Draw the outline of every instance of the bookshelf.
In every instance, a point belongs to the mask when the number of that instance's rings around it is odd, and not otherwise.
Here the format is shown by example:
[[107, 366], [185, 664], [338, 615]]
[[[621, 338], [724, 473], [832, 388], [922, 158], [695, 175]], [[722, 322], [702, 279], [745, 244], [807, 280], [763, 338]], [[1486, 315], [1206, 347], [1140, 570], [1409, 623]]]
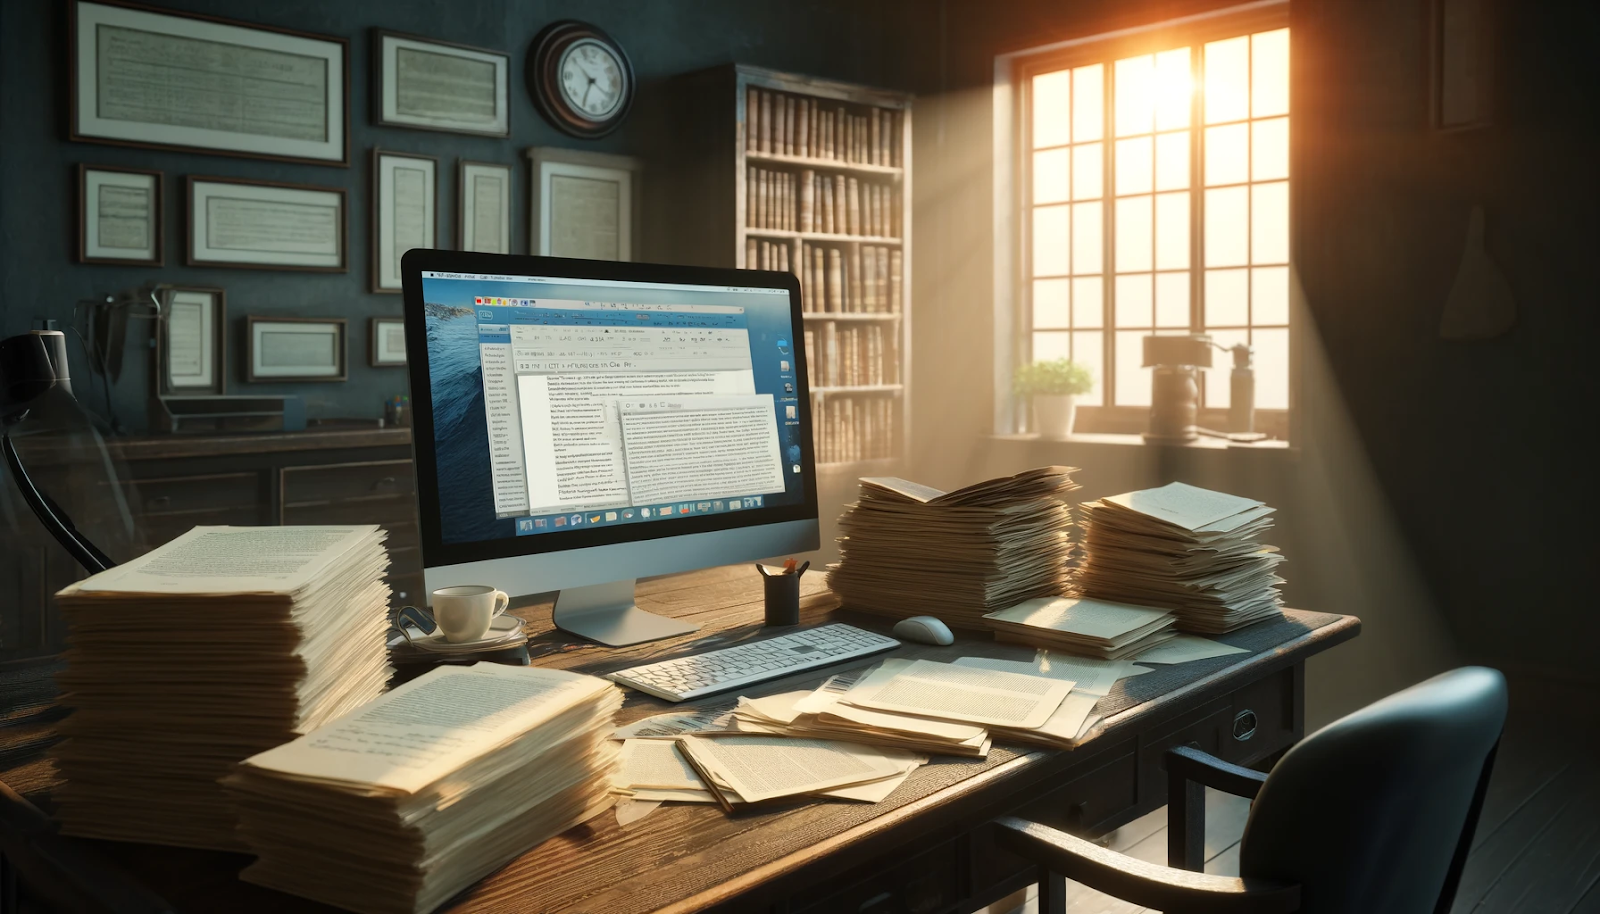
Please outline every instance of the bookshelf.
[[821, 468], [856, 472], [871, 464], [892, 465], [902, 460], [908, 435], [910, 358], [911, 95], [742, 65], [729, 65], [680, 77], [673, 93], [674, 144], [670, 181], [655, 181], [652, 227], [646, 226], [656, 248], [679, 262], [794, 272], [799, 277], [805, 311], [805, 341], [816, 461]]

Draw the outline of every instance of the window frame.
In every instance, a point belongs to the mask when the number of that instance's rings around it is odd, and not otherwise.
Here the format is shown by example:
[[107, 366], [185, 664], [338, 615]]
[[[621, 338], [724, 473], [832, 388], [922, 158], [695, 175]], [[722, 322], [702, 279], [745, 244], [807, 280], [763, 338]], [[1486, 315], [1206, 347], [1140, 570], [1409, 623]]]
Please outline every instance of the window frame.
[[[1031, 362], [1034, 331], [1032, 257], [1033, 231], [1033, 140], [1032, 93], [1034, 76], [1095, 64], [1104, 65], [1104, 116], [1109, 126], [1114, 119], [1116, 60], [1184, 47], [1191, 47], [1191, 68], [1202, 68], [1206, 43], [1290, 26], [1289, 1], [1243, 6], [1067, 42], [1054, 47], [1018, 53], [1012, 58], [1009, 75], [1012, 87], [1011, 128], [1013, 191], [1011, 206], [1014, 237], [1011, 268], [1015, 288], [1011, 356], [1013, 366]], [[1108, 129], [1103, 137], [1102, 216], [1102, 352], [1104, 405], [1078, 404], [1076, 430], [1087, 433], [1138, 434], [1148, 427], [1149, 407], [1115, 405], [1115, 222], [1115, 130]], [[1190, 328], [1195, 333], [1204, 316], [1205, 121], [1200, 84], [1197, 79], [1189, 124]], [[1290, 209], [1288, 409], [1254, 409], [1255, 430], [1277, 439], [1290, 439], [1292, 418], [1299, 408], [1299, 322], [1294, 319], [1294, 177], [1292, 163], [1289, 180]], [[1202, 383], [1227, 383], [1232, 357], [1218, 350]], [[1228, 428], [1228, 409], [1201, 407], [1197, 422], [1204, 427], [1223, 430]]]

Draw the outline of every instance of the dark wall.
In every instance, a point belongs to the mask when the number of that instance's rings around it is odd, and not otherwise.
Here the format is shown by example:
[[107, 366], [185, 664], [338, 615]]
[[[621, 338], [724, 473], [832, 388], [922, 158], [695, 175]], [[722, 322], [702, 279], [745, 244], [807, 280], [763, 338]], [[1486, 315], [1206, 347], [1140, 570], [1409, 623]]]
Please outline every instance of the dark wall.
[[[438, 156], [439, 246], [455, 247], [456, 163], [458, 158], [513, 164], [513, 251], [527, 250], [527, 147], [551, 145], [639, 156], [648, 167], [670, 129], [656, 102], [663, 79], [682, 72], [735, 61], [896, 88], [904, 88], [905, 46], [897, 37], [906, 2], [831, 2], [753, 3], [725, 0], [662, 3], [649, 0], [389, 0], [161, 0], [164, 7], [348, 38], [350, 42], [350, 168], [277, 163], [226, 156], [67, 142], [66, 2], [7, 0], [0, 9], [0, 336], [27, 331], [39, 317], [70, 323], [75, 301], [128, 291], [149, 280], [224, 287], [230, 316], [229, 392], [295, 393], [304, 396], [311, 417], [377, 417], [384, 399], [406, 389], [403, 370], [367, 368], [367, 318], [399, 314], [400, 296], [368, 293], [371, 147]], [[346, 188], [348, 273], [324, 274], [184, 267], [182, 188], [186, 175], [236, 176]], [[498, 139], [372, 126], [370, 106], [370, 29], [376, 27], [511, 52], [511, 138]], [[629, 53], [642, 86], [630, 119], [618, 132], [599, 141], [580, 141], [556, 132], [538, 116], [525, 89], [523, 59], [530, 40], [547, 22], [579, 18], [606, 29]], [[165, 172], [166, 267], [156, 270], [75, 263], [78, 162], [155, 169]], [[249, 314], [339, 316], [349, 319], [348, 382], [249, 386], [242, 381], [242, 318]], [[148, 323], [132, 325], [121, 382], [111, 391], [116, 413], [129, 429], [144, 428], [149, 373], [145, 359]], [[87, 363], [70, 334], [78, 394], [92, 409], [105, 413], [104, 398], [85, 383]]]

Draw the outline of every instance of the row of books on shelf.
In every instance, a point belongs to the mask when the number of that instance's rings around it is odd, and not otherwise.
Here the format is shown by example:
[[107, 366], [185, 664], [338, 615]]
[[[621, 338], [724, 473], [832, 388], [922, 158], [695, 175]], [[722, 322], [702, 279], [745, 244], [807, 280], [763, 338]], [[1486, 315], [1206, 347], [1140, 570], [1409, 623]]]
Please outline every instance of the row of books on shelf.
[[903, 279], [903, 258], [901, 250], [875, 245], [852, 245], [845, 248], [801, 243], [801, 268], [796, 271], [801, 281], [803, 295], [809, 311], [827, 313], [899, 313], [902, 309]]
[[876, 324], [857, 327], [842, 327], [832, 321], [805, 330], [808, 381], [813, 389], [820, 388], [899, 384], [897, 326]]
[[818, 175], [813, 169], [801, 169], [798, 173], [747, 166], [746, 225], [751, 228], [882, 237], [901, 237], [901, 199], [894, 186], [888, 183], [839, 175]]
[[816, 430], [815, 446], [817, 463], [844, 463], [896, 457], [899, 433], [897, 423], [898, 401], [893, 397], [878, 395], [855, 397], [828, 397], [818, 399], [813, 408], [813, 423]]
[[750, 88], [747, 97], [746, 124], [746, 150], [752, 152], [814, 158], [883, 166], [902, 167], [904, 112], [870, 107], [862, 114], [854, 113], [846, 106], [821, 100]]

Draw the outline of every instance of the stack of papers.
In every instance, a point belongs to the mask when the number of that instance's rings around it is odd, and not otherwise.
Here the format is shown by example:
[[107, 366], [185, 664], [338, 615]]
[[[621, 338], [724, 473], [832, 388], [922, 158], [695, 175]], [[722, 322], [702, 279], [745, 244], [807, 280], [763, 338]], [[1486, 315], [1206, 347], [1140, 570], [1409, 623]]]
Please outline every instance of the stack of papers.
[[385, 644], [389, 590], [382, 580], [388, 563], [383, 531], [374, 526], [334, 527], [197, 528], [144, 556], [70, 586], [56, 596], [68, 630], [65, 671], [57, 678], [72, 713], [59, 727], [66, 739], [53, 754], [64, 783], [54, 795], [62, 830], [73, 835], [215, 849], [242, 850], [232, 809], [217, 781], [245, 758], [293, 739], [381, 695], [391, 675]]
[[933, 614], [954, 628], [983, 629], [982, 614], [1031, 598], [1068, 592], [1071, 515], [1063, 497], [1078, 486], [1071, 481], [1071, 467], [1046, 467], [947, 493], [898, 478], [862, 478], [858, 502], [841, 518], [840, 561], [831, 567], [828, 582], [847, 608], [898, 618]]
[[996, 640], [1058, 649], [1091, 657], [1112, 660], [1136, 656], [1174, 637], [1174, 615], [1166, 610], [1104, 602], [1083, 598], [1057, 597], [1034, 599], [983, 617], [995, 631]]
[[412, 914], [429, 911], [534, 846], [611, 807], [620, 744], [610, 739], [614, 715], [622, 702], [621, 690], [606, 680], [563, 671], [480, 663], [436, 668], [357, 711], [285, 745], [250, 758], [224, 781], [238, 808], [241, 834], [258, 859], [240, 874], [248, 881], [358, 912]]
[[1283, 558], [1274, 547], [1257, 543], [1257, 537], [1271, 526], [1272, 508], [1253, 500], [1173, 482], [1163, 487], [1124, 494], [1081, 505], [1085, 513], [1085, 553], [1078, 579], [1081, 594], [1094, 599], [1169, 609], [1177, 616], [1176, 627], [1185, 631], [1214, 634], [1228, 632], [1262, 620], [1281, 618], [1281, 603], [1276, 585], [1283, 582], [1274, 571]]
[[997, 728], [991, 732], [999, 738], [1060, 748], [1073, 748], [1084, 740], [1104, 716], [1095, 712], [1098, 702], [1107, 695], [1115, 683], [1124, 678], [1150, 672], [1149, 668], [1126, 661], [1110, 661], [1077, 657], [1061, 657], [1041, 650], [1033, 662], [999, 660], [984, 658], [960, 658], [955, 665], [982, 668], [1022, 675], [1036, 676], [1072, 682], [1071, 692], [1043, 726], [1031, 729]]
[[823, 797], [876, 803], [888, 797], [927, 758], [904, 750], [877, 748], [847, 742], [772, 736], [747, 736], [689, 735], [678, 738], [676, 745], [716, 801], [727, 811], [754, 805], [790, 801], [798, 797]]
[[[899, 749], [920, 753], [984, 759], [992, 742], [986, 729], [978, 725], [858, 707], [840, 700], [861, 680], [862, 670], [833, 677], [814, 692], [792, 692], [755, 699], [741, 698], [733, 716], [740, 731], [816, 739], [836, 739], [885, 748]], [[879, 668], [897, 674], [912, 661], [889, 659]]]

